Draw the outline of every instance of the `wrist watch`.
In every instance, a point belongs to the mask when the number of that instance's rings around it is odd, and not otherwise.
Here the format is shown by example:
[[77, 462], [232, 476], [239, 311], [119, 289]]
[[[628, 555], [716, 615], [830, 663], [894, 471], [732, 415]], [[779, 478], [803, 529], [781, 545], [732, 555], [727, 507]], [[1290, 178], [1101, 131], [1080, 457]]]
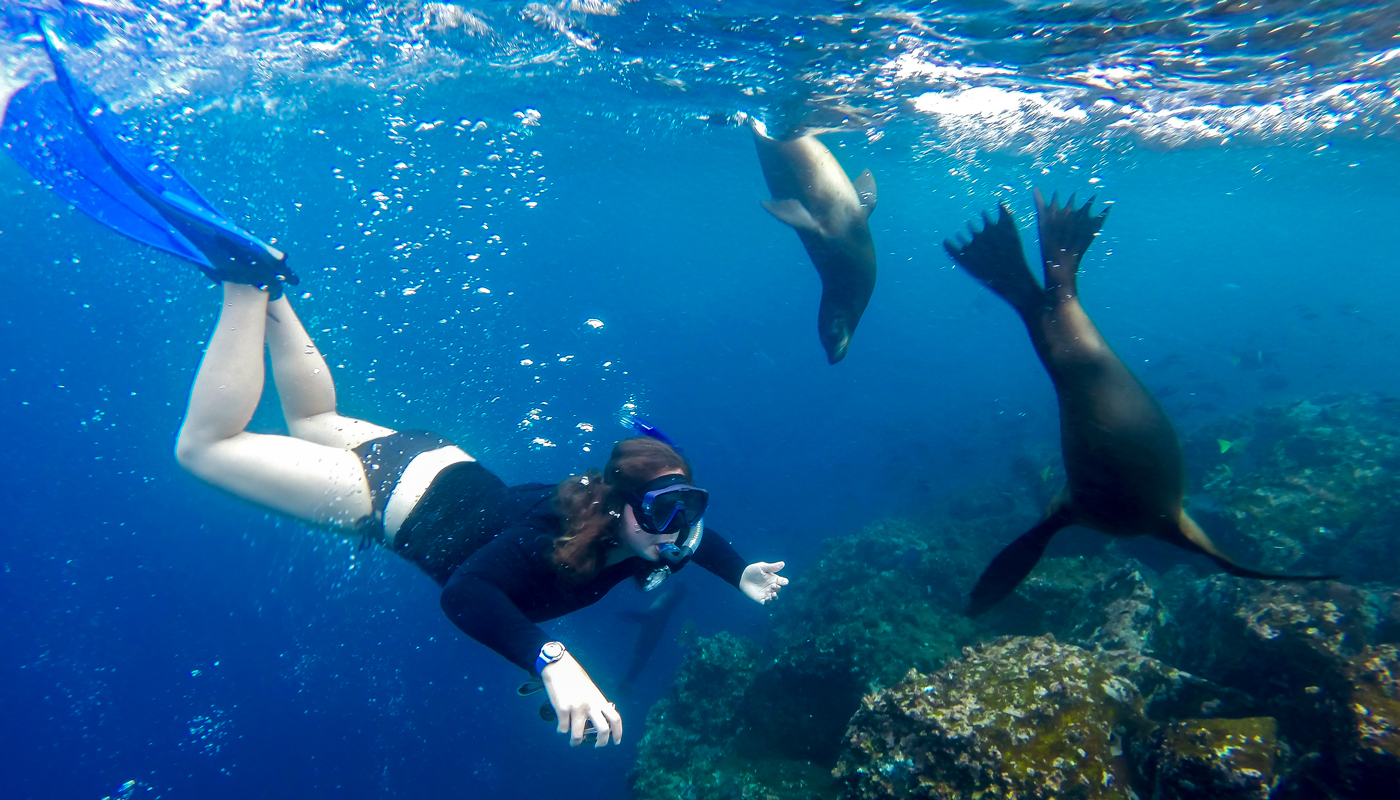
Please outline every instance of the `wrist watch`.
[[545, 643], [541, 648], [537, 656], [535, 664], [535, 669], [537, 674], [541, 674], [544, 667], [560, 660], [564, 655], [566, 650], [563, 644], [557, 641], [551, 641]]

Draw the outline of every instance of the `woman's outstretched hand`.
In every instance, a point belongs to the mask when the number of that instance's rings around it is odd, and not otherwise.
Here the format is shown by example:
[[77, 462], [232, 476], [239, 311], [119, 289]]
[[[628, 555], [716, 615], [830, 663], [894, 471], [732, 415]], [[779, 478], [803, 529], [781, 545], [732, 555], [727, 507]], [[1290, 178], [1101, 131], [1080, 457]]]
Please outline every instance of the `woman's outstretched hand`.
[[780, 589], [790, 581], [786, 578], [777, 574], [785, 566], [785, 562], [757, 562], [746, 567], [741, 577], [739, 587], [745, 594], [760, 604], [765, 604], [776, 597]]
[[540, 674], [549, 699], [557, 715], [559, 733], [569, 733], [571, 746], [577, 747], [584, 742], [586, 724], [591, 721], [597, 732], [596, 747], [605, 747], [610, 741], [620, 745], [623, 731], [621, 718], [614, 705], [608, 701], [578, 662], [567, 651], [561, 659], [544, 667]]

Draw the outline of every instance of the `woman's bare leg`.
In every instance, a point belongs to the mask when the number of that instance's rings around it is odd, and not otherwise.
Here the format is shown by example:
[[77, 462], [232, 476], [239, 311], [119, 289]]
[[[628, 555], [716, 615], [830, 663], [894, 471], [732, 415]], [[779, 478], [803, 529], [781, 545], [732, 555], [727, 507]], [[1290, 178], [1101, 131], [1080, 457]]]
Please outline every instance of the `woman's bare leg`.
[[324, 359], [295, 313], [287, 298], [283, 297], [268, 304], [265, 336], [271, 359], [274, 380], [288, 427], [293, 437], [333, 447], [354, 448], [368, 440], [393, 434], [394, 430], [361, 420], [339, 415], [336, 410], [336, 395], [332, 376]]
[[[342, 446], [329, 446], [294, 437], [255, 434], [245, 431], [261, 395], [264, 380], [263, 347], [268, 321], [267, 292], [248, 286], [225, 282], [223, 307], [194, 383], [185, 420], [176, 445], [177, 460], [191, 473], [240, 497], [318, 524], [350, 526], [372, 511], [368, 485], [357, 455]], [[303, 398], [293, 391], [292, 403], [299, 415], [309, 409], [324, 408], [328, 389], [330, 413], [334, 414], [334, 392], [323, 362], [316, 354], [322, 373], [310, 373], [311, 379], [327, 373], [324, 387], [314, 380]], [[301, 330], [303, 347], [309, 341]], [[296, 372], [288, 376], [294, 383]]]

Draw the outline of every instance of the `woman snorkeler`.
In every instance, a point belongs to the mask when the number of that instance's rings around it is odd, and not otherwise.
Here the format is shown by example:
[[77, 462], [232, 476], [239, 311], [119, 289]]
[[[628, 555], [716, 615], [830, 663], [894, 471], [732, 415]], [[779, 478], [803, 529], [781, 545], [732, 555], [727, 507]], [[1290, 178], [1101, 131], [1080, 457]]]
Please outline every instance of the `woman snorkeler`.
[[[175, 452], [181, 464], [195, 476], [245, 499], [319, 525], [366, 536], [417, 565], [442, 586], [441, 608], [463, 632], [525, 669], [539, 673], [562, 732], [577, 746], [589, 721], [597, 731], [597, 747], [621, 740], [622, 720], [579, 663], [536, 625], [595, 603], [624, 579], [654, 580], [691, 559], [761, 603], [769, 602], [789, 580], [778, 574], [784, 562], [747, 564], [716, 532], [701, 532], [708, 493], [694, 485], [690, 464], [670, 443], [647, 435], [617, 442], [604, 469], [571, 476], [556, 484], [528, 484], [509, 487], [458, 446], [425, 431], [400, 432], [338, 414], [330, 371], [284, 295], [271, 301], [269, 290], [225, 279], [221, 313], [194, 382]], [[245, 431], [263, 390], [263, 343], [269, 351], [274, 380], [290, 435], [265, 435]]]
[[[603, 470], [571, 476], [555, 484], [506, 485], [461, 448], [427, 431], [398, 431], [338, 414], [331, 372], [282, 290], [297, 281], [282, 253], [229, 222], [164, 162], [124, 133], [106, 105], [70, 80], [59, 57], [62, 45], [46, 23], [43, 30], [57, 79], [29, 85], [14, 94], [0, 129], [0, 142], [25, 169], [75, 206], [119, 232], [194, 262], [223, 288], [223, 305], [194, 382], [175, 450], [178, 462], [195, 476], [251, 502], [320, 526], [376, 541], [419, 567], [443, 588], [440, 606], [463, 632], [540, 678], [563, 734], [577, 747], [596, 728], [596, 747], [622, 742], [623, 724], [617, 711], [560, 641], [552, 641], [537, 625], [594, 603], [628, 577], [652, 586], [692, 559], [761, 604], [770, 601], [789, 580], [779, 574], [784, 562], [747, 564], [723, 538], [702, 525], [709, 493], [695, 485], [690, 464], [662, 434], [638, 422], [641, 436], [617, 442]], [[289, 435], [256, 434], [246, 430], [264, 389], [264, 350], [266, 346]]]

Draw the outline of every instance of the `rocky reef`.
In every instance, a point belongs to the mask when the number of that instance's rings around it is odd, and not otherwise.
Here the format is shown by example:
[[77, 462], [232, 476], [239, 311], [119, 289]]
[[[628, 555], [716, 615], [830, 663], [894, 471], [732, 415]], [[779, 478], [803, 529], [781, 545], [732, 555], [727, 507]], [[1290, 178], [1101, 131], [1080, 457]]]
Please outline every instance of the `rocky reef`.
[[1369, 394], [1350, 394], [1297, 401], [1219, 420], [1183, 440], [1188, 462], [1193, 471], [1191, 511], [1218, 543], [1243, 561], [1271, 570], [1341, 572], [1349, 582], [1400, 585], [1400, 399]]
[[952, 498], [918, 519], [877, 521], [854, 535], [825, 542], [819, 560], [782, 596], [763, 644], [720, 635], [692, 649], [671, 693], [651, 711], [632, 784], [637, 798], [804, 800], [823, 798], [1094, 798], [1331, 800], [1395, 795], [1400, 785], [1400, 531], [1391, 530], [1389, 486], [1400, 485], [1400, 402], [1367, 394], [1292, 403], [1222, 420], [1185, 439], [1195, 473], [1191, 511], [1239, 560], [1276, 569], [1340, 571], [1347, 582], [1284, 583], [1249, 581], [1216, 574], [1210, 565], [1168, 553], [1151, 569], [1127, 556], [1143, 551], [1108, 542], [1092, 556], [1046, 559], [1009, 599], [976, 621], [960, 614], [964, 594], [998, 546], [1035, 519], [1050, 490], [1043, 469], [1024, 469], [1015, 492], [1002, 485]]

